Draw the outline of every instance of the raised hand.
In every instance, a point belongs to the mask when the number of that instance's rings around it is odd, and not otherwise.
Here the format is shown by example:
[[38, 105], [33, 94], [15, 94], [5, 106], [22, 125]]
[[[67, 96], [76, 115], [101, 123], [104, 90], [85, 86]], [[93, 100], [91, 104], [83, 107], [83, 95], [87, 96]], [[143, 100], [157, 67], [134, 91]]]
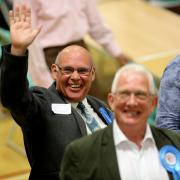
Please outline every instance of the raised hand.
[[11, 42], [11, 53], [15, 55], [24, 55], [27, 49], [27, 48], [33, 41], [36, 37], [40, 31], [41, 27], [35, 28], [37, 29], [32, 29], [31, 24], [31, 9], [28, 7], [24, 5], [20, 6], [17, 6], [14, 11], [9, 11], [10, 28]]

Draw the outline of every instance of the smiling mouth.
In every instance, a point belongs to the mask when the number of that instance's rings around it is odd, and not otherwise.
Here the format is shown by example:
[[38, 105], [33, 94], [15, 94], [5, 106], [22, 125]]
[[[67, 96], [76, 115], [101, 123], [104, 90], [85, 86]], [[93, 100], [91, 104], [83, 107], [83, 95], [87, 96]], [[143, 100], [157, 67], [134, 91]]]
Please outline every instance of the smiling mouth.
[[70, 84], [70, 87], [74, 89], [79, 89], [81, 86], [78, 84]]
[[124, 113], [125, 113], [130, 117], [138, 117], [136, 116], [140, 115], [140, 111], [126, 111], [128, 110], [124, 111]]

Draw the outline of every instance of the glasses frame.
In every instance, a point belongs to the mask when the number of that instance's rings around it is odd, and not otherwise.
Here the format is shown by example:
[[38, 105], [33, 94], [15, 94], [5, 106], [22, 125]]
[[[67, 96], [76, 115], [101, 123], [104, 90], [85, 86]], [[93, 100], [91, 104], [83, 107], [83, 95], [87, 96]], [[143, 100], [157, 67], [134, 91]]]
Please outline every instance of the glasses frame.
[[[93, 66], [92, 66], [89, 68], [84, 67], [74, 68], [70, 66], [61, 67], [60, 65], [56, 64], [56, 65], [61, 73], [64, 75], [71, 75], [75, 72], [73, 71], [77, 71], [77, 73], [81, 76], [87, 76], [91, 73]], [[64, 69], [67, 68], [66, 70]]]
[[119, 91], [118, 91], [112, 94], [118, 95], [117, 96], [117, 97], [124, 101], [128, 101], [132, 95], [134, 96], [136, 100], [142, 101], [146, 101], [148, 98], [149, 97], [154, 95], [148, 92], [140, 91], [133, 91], [135, 92], [126, 90], [121, 90]]

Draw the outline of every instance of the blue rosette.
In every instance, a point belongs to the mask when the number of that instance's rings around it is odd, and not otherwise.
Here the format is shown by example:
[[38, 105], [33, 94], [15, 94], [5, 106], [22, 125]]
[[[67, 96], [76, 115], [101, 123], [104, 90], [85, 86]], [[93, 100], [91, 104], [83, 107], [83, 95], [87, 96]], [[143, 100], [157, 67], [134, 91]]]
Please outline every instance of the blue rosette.
[[174, 180], [180, 180], [180, 151], [173, 146], [171, 145], [167, 145], [163, 146], [160, 150], [160, 159], [161, 163], [165, 169], [173, 174], [173, 176]]

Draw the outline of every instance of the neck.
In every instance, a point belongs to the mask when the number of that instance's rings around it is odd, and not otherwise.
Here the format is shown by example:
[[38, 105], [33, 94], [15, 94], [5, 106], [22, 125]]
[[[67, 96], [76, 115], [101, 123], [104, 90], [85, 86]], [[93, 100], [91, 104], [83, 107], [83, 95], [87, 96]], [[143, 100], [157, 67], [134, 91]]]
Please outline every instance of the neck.
[[124, 126], [120, 125], [119, 126], [121, 130], [128, 139], [136, 144], [139, 148], [140, 150], [141, 148], [141, 143], [144, 138], [146, 130], [146, 125], [133, 127], [135, 126], [130, 127], [129, 125], [125, 126], [127, 125]]

